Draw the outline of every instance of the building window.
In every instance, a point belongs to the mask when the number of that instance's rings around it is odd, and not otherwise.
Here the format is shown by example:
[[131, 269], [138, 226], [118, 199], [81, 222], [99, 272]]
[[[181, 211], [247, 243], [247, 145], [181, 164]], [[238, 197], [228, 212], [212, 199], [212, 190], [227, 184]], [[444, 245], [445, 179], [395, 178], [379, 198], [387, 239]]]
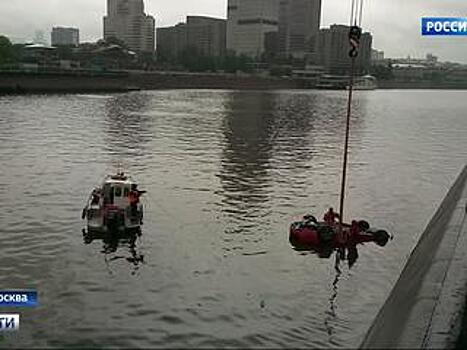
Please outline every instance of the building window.
[[240, 25], [259, 24], [278, 25], [278, 23], [277, 21], [259, 18], [254, 18], [256, 19], [251, 19], [239, 20], [237, 23]]

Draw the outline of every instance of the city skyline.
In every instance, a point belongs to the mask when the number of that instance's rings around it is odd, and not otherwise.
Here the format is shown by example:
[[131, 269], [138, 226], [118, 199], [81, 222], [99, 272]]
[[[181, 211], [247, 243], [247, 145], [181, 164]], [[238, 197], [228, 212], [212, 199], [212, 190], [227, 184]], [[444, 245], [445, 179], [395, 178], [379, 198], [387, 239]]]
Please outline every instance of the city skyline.
[[[396, 0], [389, 2], [366, 1], [363, 25], [364, 30], [372, 32], [374, 39], [374, 48], [385, 51], [386, 57], [424, 57], [427, 52], [439, 56], [441, 60], [467, 63], [467, 46], [465, 37], [457, 37], [425, 38], [420, 35], [420, 17], [425, 16], [461, 16], [467, 14], [467, 3], [453, 0], [442, 1], [428, 0], [414, 0], [409, 2], [401, 0]], [[5, 35], [16, 41], [32, 40], [35, 30], [42, 30], [49, 34], [53, 26], [79, 27], [82, 41], [95, 41], [102, 38], [102, 17], [105, 13], [106, 0], [86, 0], [76, 1], [42, 0], [39, 5], [36, 0], [18, 0], [14, 2], [1, 2], [0, 7], [1, 18], [0, 25], [0, 34]], [[195, 3], [179, 0], [145, 0], [146, 11], [156, 17], [156, 27], [171, 26], [184, 21], [187, 15], [201, 15], [222, 18], [227, 17], [227, 0], [200, 0]], [[340, 0], [323, 0], [321, 23], [321, 28], [336, 24], [347, 24], [350, 8], [350, 1]]]

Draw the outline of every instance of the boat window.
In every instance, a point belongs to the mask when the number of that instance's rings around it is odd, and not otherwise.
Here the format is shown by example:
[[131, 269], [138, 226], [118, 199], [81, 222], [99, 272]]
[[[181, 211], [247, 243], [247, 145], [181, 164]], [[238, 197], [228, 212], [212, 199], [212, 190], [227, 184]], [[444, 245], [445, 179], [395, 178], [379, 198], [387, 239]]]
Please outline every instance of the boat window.
[[130, 188], [126, 187], [124, 189], [123, 195], [124, 197], [128, 197], [129, 195], [129, 189]]
[[120, 187], [115, 187], [114, 193], [115, 195], [115, 197], [121, 197], [122, 195], [122, 188]]

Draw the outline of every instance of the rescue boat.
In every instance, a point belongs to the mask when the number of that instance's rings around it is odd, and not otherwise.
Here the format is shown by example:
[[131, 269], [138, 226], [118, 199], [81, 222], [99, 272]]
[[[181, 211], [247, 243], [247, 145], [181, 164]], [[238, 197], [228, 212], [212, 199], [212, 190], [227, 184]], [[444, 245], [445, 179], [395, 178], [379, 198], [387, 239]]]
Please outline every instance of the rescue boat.
[[350, 224], [343, 224], [342, 234], [338, 233], [339, 228], [339, 224], [331, 226], [323, 222], [318, 222], [315, 217], [311, 215], [307, 215], [300, 221], [292, 223], [290, 227], [289, 240], [293, 247], [300, 249], [305, 249], [320, 250], [324, 248], [344, 248], [350, 245], [356, 245], [374, 241], [378, 246], [386, 246], [391, 237], [387, 231], [379, 229], [371, 228], [367, 221], [361, 220], [358, 222], [359, 232], [351, 233]]
[[82, 219], [87, 219], [87, 227], [89, 232], [107, 233], [112, 232], [121, 232], [136, 231], [140, 230], [143, 223], [143, 205], [139, 202], [131, 206], [130, 201], [131, 192], [136, 191], [138, 197], [146, 192], [137, 190], [138, 183], [130, 177], [122, 172], [112, 175], [107, 175], [101, 186], [94, 189], [90, 195], [85, 207], [82, 212]]

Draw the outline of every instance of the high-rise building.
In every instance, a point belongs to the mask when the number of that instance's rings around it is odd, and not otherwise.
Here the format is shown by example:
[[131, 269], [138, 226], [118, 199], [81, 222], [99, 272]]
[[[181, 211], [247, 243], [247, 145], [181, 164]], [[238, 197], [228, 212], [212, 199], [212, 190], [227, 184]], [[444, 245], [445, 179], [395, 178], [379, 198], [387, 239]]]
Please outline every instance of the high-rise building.
[[59, 27], [53, 27], [51, 34], [51, 42], [52, 46], [79, 46], [79, 29], [75, 28]]
[[275, 32], [269, 32], [265, 34], [265, 57], [263, 57], [267, 60], [271, 60], [277, 57], [278, 51], [279, 53], [278, 37], [278, 33], [277, 31]]
[[144, 13], [144, 4], [143, 0], [107, 0], [107, 14], [104, 18], [104, 39], [108, 39], [114, 37], [122, 41], [127, 45], [129, 49], [138, 52], [154, 52], [155, 46], [155, 21], [153, 17]]
[[45, 45], [47, 44], [44, 34], [44, 31], [42, 30], [36, 30], [34, 36], [33, 42], [36, 44]]
[[384, 51], [380, 51], [375, 49], [372, 49], [371, 54], [371, 58], [372, 62], [376, 61], [380, 61], [384, 60]]
[[156, 33], [156, 37], [157, 47], [156, 52], [158, 59], [167, 61], [176, 60], [182, 52], [186, 48], [187, 38], [186, 23], [180, 23], [174, 26], [168, 27], [157, 28]]
[[226, 49], [226, 20], [224, 19], [214, 18], [202, 16], [188, 16], [186, 25], [187, 35], [187, 46], [194, 48], [201, 54], [208, 56], [224, 56]]
[[[351, 61], [349, 54], [351, 48], [348, 36], [350, 27], [345, 25], [333, 25], [329, 28], [320, 30], [316, 47], [317, 53], [317, 63], [325, 68], [329, 73], [339, 75], [345, 75], [350, 73], [351, 69]], [[371, 64], [372, 34], [366, 32], [362, 34], [360, 41], [359, 54], [355, 61], [355, 74], [361, 74], [367, 73]]]
[[374, 66], [388, 66], [389, 62], [389, 60], [384, 58], [384, 51], [380, 51], [375, 49], [372, 49], [371, 52], [371, 65]]
[[316, 46], [315, 42], [319, 32], [321, 13], [321, 0], [280, 0], [279, 7], [279, 51], [282, 56], [304, 59], [306, 55], [313, 54]]
[[243, 54], [252, 57], [260, 57], [265, 51], [265, 36], [267, 32], [278, 32], [278, 0], [228, 0], [228, 7], [227, 32], [227, 50], [232, 51], [238, 54]]
[[223, 56], [226, 50], [226, 20], [222, 19], [202, 16], [187, 16], [187, 23], [180, 23], [175, 26], [162, 28], [157, 28], [157, 55], [162, 59], [177, 59], [182, 52], [188, 48], [194, 49], [199, 54], [206, 56], [216, 57]]

